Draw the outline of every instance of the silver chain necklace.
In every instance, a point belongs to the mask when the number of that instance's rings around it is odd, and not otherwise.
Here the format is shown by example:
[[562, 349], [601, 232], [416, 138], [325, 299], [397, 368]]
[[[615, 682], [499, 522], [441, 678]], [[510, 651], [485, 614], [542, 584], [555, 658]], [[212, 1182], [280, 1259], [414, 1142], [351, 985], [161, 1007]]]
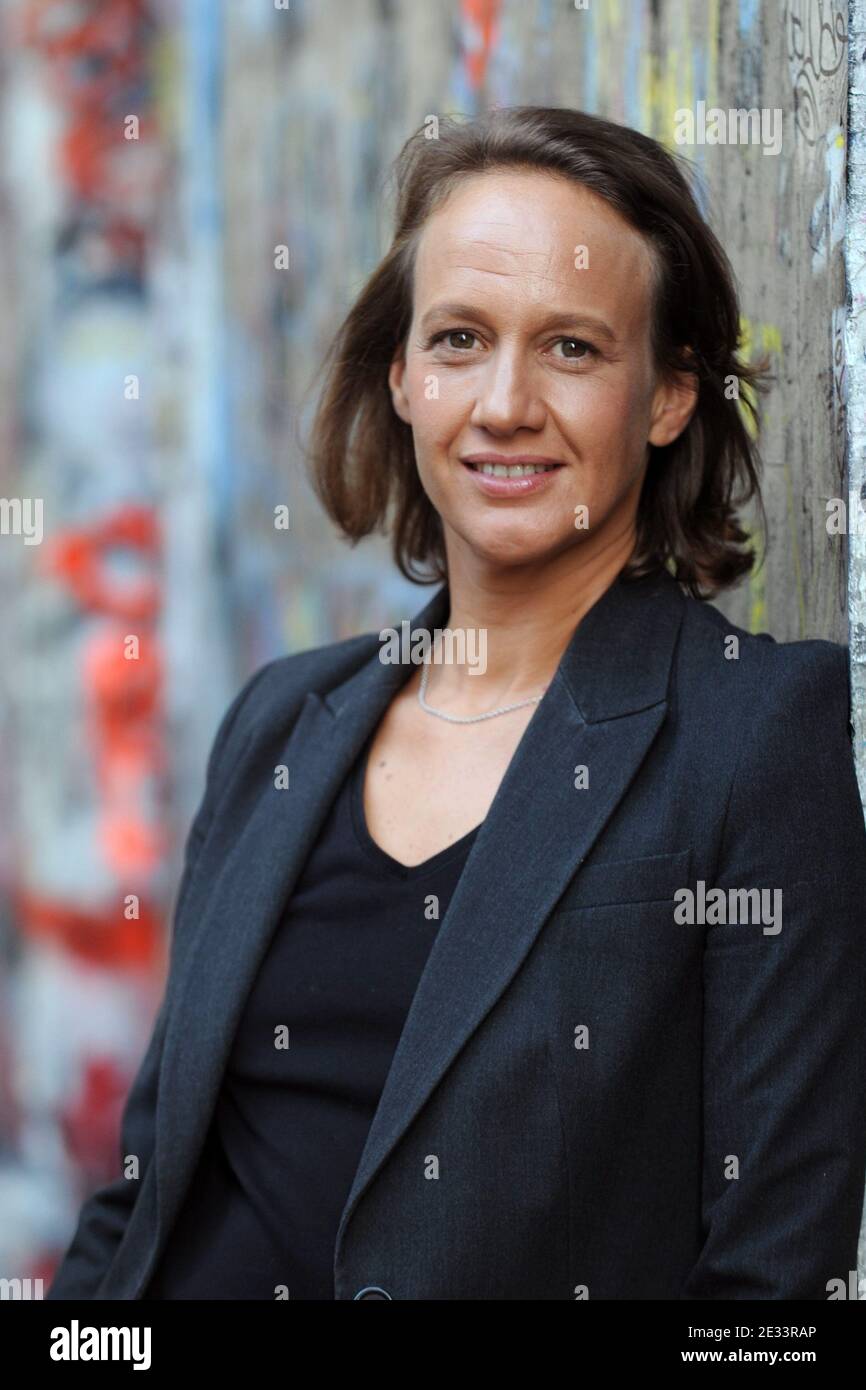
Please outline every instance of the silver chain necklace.
[[420, 687], [418, 693], [418, 699], [421, 706], [426, 712], [449, 722], [466, 724], [482, 721], [541, 701], [547, 688], [543, 689], [541, 694], [535, 697], [510, 704], [488, 712], [471, 716], [457, 716], [435, 709], [426, 702], [426, 696], [429, 674], [429, 663], [425, 661], [422, 672]]

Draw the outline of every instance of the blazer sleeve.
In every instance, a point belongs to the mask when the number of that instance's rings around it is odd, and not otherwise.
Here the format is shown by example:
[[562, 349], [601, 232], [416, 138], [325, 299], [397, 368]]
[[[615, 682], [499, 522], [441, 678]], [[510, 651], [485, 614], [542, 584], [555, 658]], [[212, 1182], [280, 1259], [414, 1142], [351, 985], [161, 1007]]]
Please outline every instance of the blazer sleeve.
[[748, 715], [739, 764], [730, 786], [715, 887], [781, 889], [781, 926], [720, 923], [706, 926], [704, 961], [704, 1087], [702, 1199], [703, 1247], [680, 1296], [689, 1299], [828, 1299], [831, 1279], [848, 1283], [856, 1262], [866, 1169], [866, 831], [852, 753], [847, 648], [827, 641], [761, 645], [756, 700]]
[[[155, 1137], [155, 1111], [158, 1079], [172, 973], [169, 965], [168, 979], [146, 1051], [131, 1087], [122, 1116], [120, 1143], [120, 1165], [122, 1169], [125, 1155], [136, 1154], [140, 1161], [138, 1182], [121, 1176], [96, 1191], [82, 1206], [75, 1234], [56, 1272], [45, 1298], [57, 1300], [93, 1299], [121, 1241], [143, 1177], [153, 1156]], [[175, 930], [181, 919], [186, 894], [214, 813], [218, 790], [224, 771], [226, 745], [241, 710], [256, 685], [273, 663], [267, 663], [250, 678], [230, 705], [220, 723], [209, 754], [205, 790], [186, 840], [183, 870], [172, 914], [172, 960], [174, 955]]]

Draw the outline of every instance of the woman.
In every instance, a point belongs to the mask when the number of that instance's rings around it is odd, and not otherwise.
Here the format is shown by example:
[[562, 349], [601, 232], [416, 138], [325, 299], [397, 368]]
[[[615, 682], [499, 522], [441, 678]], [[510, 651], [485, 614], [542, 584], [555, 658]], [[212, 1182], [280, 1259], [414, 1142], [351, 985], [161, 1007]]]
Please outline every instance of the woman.
[[[374, 633], [275, 661], [256, 673], [225, 715], [211, 754], [205, 795], [189, 836], [165, 999], [124, 1116], [121, 1177], [88, 1201], [49, 1298], [821, 1299], [854, 1268], [866, 1166], [866, 936], [866, 835], [851, 753], [846, 648], [823, 640], [779, 644], [733, 626], [708, 599], [747, 573], [753, 560], [736, 510], [759, 493], [758, 459], [738, 393], [754, 404], [760, 373], [738, 362], [738, 307], [729, 266], [672, 157], [647, 137], [575, 111], [517, 107], [416, 135], [399, 157], [396, 239], [337, 334], [314, 431], [314, 477], [327, 510], [351, 541], [388, 525], [403, 573], [444, 581], [413, 622], [410, 655]], [[476, 659], [418, 661], [458, 635]]]

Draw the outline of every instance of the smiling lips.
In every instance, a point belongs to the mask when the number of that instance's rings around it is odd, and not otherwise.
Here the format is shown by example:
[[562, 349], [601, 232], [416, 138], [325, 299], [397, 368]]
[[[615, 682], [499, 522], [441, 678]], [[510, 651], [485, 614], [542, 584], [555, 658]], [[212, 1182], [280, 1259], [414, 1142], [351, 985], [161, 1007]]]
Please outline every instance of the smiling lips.
[[504, 499], [513, 498], [519, 499], [551, 487], [554, 475], [566, 465], [560, 461], [536, 455], [504, 455], [492, 453], [481, 453], [462, 457], [461, 462], [478, 490], [488, 497]]
[[473, 470], [487, 477], [518, 478], [546, 473], [563, 466], [561, 462], [541, 456], [531, 455], [508, 456], [491, 453], [480, 453], [463, 457], [461, 461]]

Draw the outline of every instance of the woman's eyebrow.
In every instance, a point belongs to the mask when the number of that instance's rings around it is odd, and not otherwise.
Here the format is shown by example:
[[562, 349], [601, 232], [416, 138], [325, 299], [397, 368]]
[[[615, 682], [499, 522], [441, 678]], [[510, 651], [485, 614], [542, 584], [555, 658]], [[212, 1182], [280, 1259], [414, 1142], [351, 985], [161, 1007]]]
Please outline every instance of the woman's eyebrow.
[[[615, 346], [618, 337], [605, 321], [595, 316], [582, 313], [558, 313], [549, 316], [538, 325], [537, 332], [561, 329], [578, 329], [592, 332]], [[466, 303], [448, 302], [432, 306], [422, 317], [420, 327], [425, 329], [438, 319], [451, 318], [486, 322], [486, 316], [476, 308]]]

